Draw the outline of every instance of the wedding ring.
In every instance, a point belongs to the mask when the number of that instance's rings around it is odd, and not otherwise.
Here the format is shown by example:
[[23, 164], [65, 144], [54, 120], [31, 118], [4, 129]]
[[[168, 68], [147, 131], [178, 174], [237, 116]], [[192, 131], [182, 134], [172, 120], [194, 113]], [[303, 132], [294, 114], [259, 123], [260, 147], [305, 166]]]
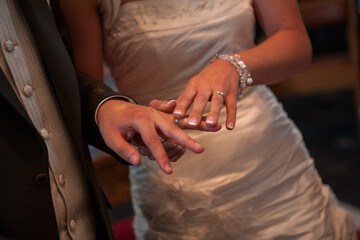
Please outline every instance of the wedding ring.
[[225, 98], [225, 94], [223, 92], [219, 91], [216, 91], [212, 93], [212, 96], [216, 95], [214, 94], [219, 94], [224, 98]]
[[173, 121], [175, 125], [179, 126], [179, 118], [173, 117]]

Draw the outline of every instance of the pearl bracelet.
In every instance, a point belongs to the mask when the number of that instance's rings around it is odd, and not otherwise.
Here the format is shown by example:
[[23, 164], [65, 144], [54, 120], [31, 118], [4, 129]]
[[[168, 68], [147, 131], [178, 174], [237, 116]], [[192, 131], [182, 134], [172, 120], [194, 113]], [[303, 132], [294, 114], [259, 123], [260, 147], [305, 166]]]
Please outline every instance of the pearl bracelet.
[[251, 75], [247, 68], [247, 67], [244, 62], [240, 60], [240, 55], [236, 54], [234, 55], [220, 54], [222, 55], [216, 54], [212, 60], [209, 62], [211, 63], [218, 59], [224, 60], [228, 62], [233, 65], [235, 69], [238, 73], [239, 74], [239, 78], [238, 97], [241, 99], [243, 96], [243, 91], [245, 88], [253, 83], [253, 78], [252, 80]]

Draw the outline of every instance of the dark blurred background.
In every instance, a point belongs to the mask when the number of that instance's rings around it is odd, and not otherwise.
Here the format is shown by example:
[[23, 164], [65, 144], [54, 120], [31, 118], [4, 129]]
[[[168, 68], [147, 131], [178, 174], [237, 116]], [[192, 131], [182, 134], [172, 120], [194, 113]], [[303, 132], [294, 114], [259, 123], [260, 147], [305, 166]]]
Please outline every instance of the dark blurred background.
[[[281, 86], [274, 86], [273, 90], [278, 96], [289, 116], [296, 124], [303, 134], [305, 142], [312, 156], [315, 160], [315, 164], [324, 182], [330, 185], [340, 200], [354, 205], [360, 208], [360, 123], [359, 119], [360, 109], [359, 46], [359, 17], [355, 0], [299, 0], [300, 7], [313, 47], [313, 64], [309, 69], [286, 82]], [[292, 80], [298, 82], [293, 84]]]

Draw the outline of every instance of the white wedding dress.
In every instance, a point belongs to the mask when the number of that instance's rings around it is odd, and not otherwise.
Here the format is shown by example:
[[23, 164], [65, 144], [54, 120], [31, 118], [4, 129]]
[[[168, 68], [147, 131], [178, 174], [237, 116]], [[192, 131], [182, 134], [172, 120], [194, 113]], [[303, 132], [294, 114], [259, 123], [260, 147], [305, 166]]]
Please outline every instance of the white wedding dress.
[[[219, 132], [213, 133], [194, 131], [188, 132], [192, 137], [205, 146], [205, 152], [201, 154], [194, 154], [189, 151], [177, 162], [172, 164], [174, 171], [173, 175], [165, 175], [154, 162], [144, 158], [142, 166], [130, 168], [132, 197], [135, 214], [134, 228], [138, 239], [226, 240], [230, 239], [251, 240], [275, 239], [282, 240], [352, 240], [356, 239], [354, 227], [351, 217], [337, 205], [337, 201], [330, 188], [322, 183], [302, 139], [301, 134], [272, 93], [266, 86], [254, 86], [246, 89], [244, 96], [237, 104], [237, 120], [235, 129], [231, 131], [224, 128]], [[205, 67], [216, 53], [233, 53], [254, 47], [254, 30], [255, 20], [252, 0], [158, 0], [134, 1], [121, 5], [119, 0], [99, 0], [104, 30], [105, 56], [119, 91], [134, 98], [140, 104], [147, 105], [151, 99], [171, 100], [176, 98], [184, 89], [189, 79]], [[227, 112], [223, 108], [219, 121], [224, 124]]]

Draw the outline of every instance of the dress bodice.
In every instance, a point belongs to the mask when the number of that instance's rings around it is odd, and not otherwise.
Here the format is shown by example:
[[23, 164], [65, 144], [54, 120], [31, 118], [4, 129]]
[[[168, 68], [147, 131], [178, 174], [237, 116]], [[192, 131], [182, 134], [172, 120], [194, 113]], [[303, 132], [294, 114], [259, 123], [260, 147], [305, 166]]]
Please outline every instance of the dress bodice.
[[184, 88], [189, 79], [195, 75], [208, 64], [210, 59], [217, 53], [227, 53], [244, 50], [254, 46], [254, 14], [251, 0], [152, 0], [128, 2], [121, 6], [119, 1], [102, 0], [100, 7], [104, 29], [104, 45], [105, 57], [120, 93], [131, 95], [141, 104], [146, 104], [154, 98], [167, 99], [176, 98]]

